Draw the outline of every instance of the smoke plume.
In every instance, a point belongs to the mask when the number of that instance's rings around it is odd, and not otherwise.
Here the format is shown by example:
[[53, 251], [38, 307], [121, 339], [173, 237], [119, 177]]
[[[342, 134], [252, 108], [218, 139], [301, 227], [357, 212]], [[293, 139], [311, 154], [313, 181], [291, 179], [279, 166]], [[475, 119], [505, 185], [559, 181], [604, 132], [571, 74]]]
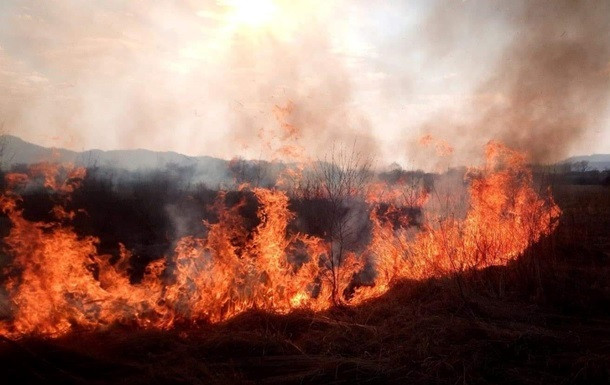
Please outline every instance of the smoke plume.
[[[511, 40], [486, 78], [477, 86], [470, 100], [472, 111], [466, 119], [454, 119], [448, 114], [439, 114], [424, 125], [424, 130], [448, 139], [457, 147], [457, 154], [470, 154], [477, 150], [485, 140], [495, 139], [527, 153], [533, 162], [549, 162], [558, 160], [568, 154], [572, 146], [585, 138], [588, 130], [592, 130], [602, 124], [599, 120], [608, 106], [610, 89], [610, 2], [604, 1], [540, 0], [504, 3], [494, 2], [483, 6], [513, 30]], [[435, 55], [444, 49], [460, 50], [460, 42], [447, 36], [480, 20], [481, 4], [464, 6], [452, 2], [441, 4], [430, 20], [435, 27], [431, 35], [446, 44], [433, 46]], [[472, 32], [485, 33], [485, 28], [473, 27]]]

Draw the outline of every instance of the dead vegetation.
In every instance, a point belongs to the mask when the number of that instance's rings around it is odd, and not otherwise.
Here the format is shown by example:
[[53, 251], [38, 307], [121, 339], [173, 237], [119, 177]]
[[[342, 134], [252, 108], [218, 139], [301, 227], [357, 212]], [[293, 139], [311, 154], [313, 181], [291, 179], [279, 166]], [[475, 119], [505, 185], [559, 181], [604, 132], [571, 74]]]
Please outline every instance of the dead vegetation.
[[322, 313], [298, 312], [283, 316], [250, 311], [220, 325], [180, 325], [171, 331], [143, 331], [121, 325], [98, 333], [76, 332], [55, 340], [28, 338], [0, 343], [3, 383], [143, 384], [310, 383], [350, 384], [354, 383], [489, 384], [506, 383], [546, 384], [551, 383], [604, 384], [609, 382], [610, 354], [610, 267], [607, 226], [610, 219], [610, 194], [605, 186], [557, 186], [555, 196], [564, 213], [557, 232], [527, 250], [523, 256], [507, 266], [461, 273], [463, 297], [454, 277], [400, 282], [382, 297], [353, 308], [337, 307]]

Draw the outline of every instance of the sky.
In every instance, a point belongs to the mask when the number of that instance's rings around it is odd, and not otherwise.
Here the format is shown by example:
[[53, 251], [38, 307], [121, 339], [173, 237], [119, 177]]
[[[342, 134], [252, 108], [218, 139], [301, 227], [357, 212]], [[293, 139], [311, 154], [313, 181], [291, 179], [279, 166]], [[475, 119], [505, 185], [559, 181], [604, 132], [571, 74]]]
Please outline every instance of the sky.
[[488, 140], [498, 140], [527, 153], [534, 161], [548, 162], [577, 154], [610, 153], [610, 2], [557, 0], [473, 1], [258, 0], [100, 1], [70, 0], [29, 1], [0, 1], [0, 122], [3, 131], [41, 145], [74, 149], [146, 149], [233, 158], [300, 160], [322, 158], [339, 146], [351, 146], [384, 165], [395, 161], [406, 167], [430, 168], [468, 163], [477, 158]]

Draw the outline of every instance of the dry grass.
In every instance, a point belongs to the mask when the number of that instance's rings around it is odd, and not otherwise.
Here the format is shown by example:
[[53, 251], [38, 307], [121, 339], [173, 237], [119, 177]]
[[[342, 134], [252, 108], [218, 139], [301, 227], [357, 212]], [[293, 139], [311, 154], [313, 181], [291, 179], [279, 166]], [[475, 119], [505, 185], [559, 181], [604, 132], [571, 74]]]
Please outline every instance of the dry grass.
[[600, 186], [560, 186], [555, 195], [564, 212], [560, 228], [549, 238], [543, 240], [510, 266], [467, 273], [462, 276], [464, 296], [458, 291], [455, 278], [435, 279], [422, 282], [400, 282], [383, 297], [356, 308], [336, 308], [324, 313], [298, 313], [282, 316], [252, 312], [220, 325], [183, 326], [170, 331], [142, 331], [119, 327], [98, 333], [78, 333], [56, 340], [25, 339], [16, 342], [0, 341], [2, 383], [182, 384], [279, 383], [307, 384], [316, 383], [346, 384], [361, 383], [470, 384], [569, 384], [607, 384], [610, 380], [610, 222], [610, 189]]

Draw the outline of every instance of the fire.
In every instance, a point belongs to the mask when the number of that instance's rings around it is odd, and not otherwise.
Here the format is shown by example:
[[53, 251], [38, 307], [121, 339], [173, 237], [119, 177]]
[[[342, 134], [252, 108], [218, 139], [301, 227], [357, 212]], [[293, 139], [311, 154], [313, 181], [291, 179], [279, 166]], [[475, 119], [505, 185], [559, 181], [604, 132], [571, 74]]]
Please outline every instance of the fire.
[[[426, 212], [425, 208], [434, 198], [430, 186], [416, 178], [404, 178], [393, 184], [377, 181], [367, 186], [368, 193], [361, 196], [350, 190], [350, 199], [359, 200], [368, 210], [371, 230], [369, 243], [361, 250], [338, 250], [337, 241], [289, 231], [289, 225], [296, 215], [290, 210], [291, 196], [280, 188], [255, 188], [251, 190], [258, 202], [258, 226], [249, 232], [239, 211], [246, 202], [227, 206], [224, 192], [220, 192], [212, 208], [217, 214], [218, 222], [204, 224], [208, 231], [204, 238], [188, 236], [179, 240], [173, 253], [150, 263], [141, 282], [131, 284], [128, 273], [129, 250], [122, 245], [119, 260], [111, 264], [111, 256], [99, 254], [97, 237], [78, 237], [70, 222], [75, 215], [64, 207], [84, 176], [84, 170], [66, 166], [38, 165], [25, 174], [7, 174], [7, 189], [0, 199], [0, 207], [13, 224], [5, 243], [13, 261], [5, 272], [5, 288], [11, 302], [11, 317], [0, 324], [0, 333], [12, 339], [26, 335], [59, 336], [77, 329], [95, 330], [119, 323], [145, 328], [169, 328], [178, 323], [219, 322], [252, 309], [283, 313], [298, 309], [321, 311], [338, 303], [353, 305], [385, 293], [398, 279], [418, 279], [505, 264], [519, 256], [529, 246], [555, 229], [560, 211], [550, 196], [542, 197], [533, 187], [532, 175], [522, 155], [497, 143], [487, 145], [485, 165], [467, 172], [469, 200], [467, 213], [463, 217], [450, 212]], [[37, 222], [24, 219], [19, 191], [32, 183], [41, 183], [58, 194], [54, 222]], [[372, 269], [373, 282], [364, 282], [357, 277], [366, 269]], [[417, 226], [413, 225], [414, 213], [421, 213]], [[168, 271], [169, 261], [175, 267]]]

